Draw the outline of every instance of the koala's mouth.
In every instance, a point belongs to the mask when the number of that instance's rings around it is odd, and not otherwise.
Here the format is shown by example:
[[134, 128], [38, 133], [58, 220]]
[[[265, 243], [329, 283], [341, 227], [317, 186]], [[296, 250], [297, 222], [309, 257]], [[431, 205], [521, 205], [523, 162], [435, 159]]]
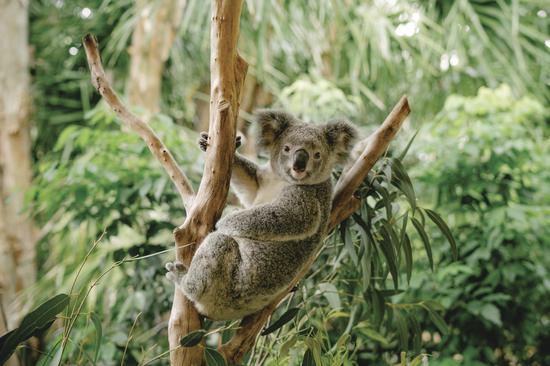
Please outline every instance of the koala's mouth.
[[303, 180], [309, 176], [309, 174], [307, 171], [299, 172], [296, 171], [292, 169], [291, 168], [288, 172], [288, 173], [294, 180], [299, 181]]

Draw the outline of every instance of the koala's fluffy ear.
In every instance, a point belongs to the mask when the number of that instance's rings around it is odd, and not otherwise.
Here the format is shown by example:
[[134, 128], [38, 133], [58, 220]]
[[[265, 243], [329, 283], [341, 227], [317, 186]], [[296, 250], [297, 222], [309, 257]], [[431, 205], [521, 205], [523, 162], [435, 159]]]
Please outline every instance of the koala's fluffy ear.
[[328, 145], [337, 156], [337, 162], [341, 164], [346, 162], [357, 137], [357, 130], [350, 122], [343, 120], [335, 120], [327, 123], [323, 128], [323, 129]]
[[264, 109], [255, 112], [255, 119], [259, 125], [258, 134], [258, 139], [257, 143], [259, 148], [265, 149], [269, 148], [278, 137], [289, 127], [294, 123], [295, 117], [285, 111]]

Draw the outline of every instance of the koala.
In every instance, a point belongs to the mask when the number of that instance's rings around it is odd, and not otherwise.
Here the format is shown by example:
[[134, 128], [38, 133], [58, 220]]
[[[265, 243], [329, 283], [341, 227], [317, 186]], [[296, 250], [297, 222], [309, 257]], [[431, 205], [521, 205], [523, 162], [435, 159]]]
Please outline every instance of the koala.
[[[308, 124], [283, 111], [264, 110], [255, 114], [258, 126], [258, 147], [269, 154], [269, 161], [264, 166], [260, 166], [239, 154], [235, 153], [231, 184], [244, 209], [229, 213], [218, 222], [214, 231], [207, 236], [199, 247], [188, 269], [178, 262], [166, 264], [167, 275], [195, 305], [198, 311], [205, 316], [214, 320], [224, 320], [237, 319], [261, 310], [285, 290], [306, 261], [315, 254], [325, 236], [331, 208], [332, 190], [331, 174], [334, 167], [346, 161], [356, 136], [356, 129], [347, 121], [335, 121], [320, 125]], [[199, 145], [206, 151], [209, 137], [203, 133]]]

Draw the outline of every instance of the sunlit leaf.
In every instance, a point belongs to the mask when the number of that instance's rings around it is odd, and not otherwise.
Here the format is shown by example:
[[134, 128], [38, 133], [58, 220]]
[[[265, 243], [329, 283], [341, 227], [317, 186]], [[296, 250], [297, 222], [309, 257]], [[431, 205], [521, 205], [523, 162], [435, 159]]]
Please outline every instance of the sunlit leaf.
[[327, 300], [332, 309], [338, 309], [342, 308], [341, 300], [340, 299], [337, 288], [333, 284], [329, 283], [320, 283], [318, 286], [323, 295]]

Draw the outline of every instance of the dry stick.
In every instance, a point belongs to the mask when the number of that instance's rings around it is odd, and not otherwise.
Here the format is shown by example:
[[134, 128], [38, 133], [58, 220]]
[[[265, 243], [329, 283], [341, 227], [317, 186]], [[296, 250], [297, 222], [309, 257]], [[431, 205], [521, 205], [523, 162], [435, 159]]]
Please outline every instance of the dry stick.
[[[188, 243], [201, 243], [205, 236], [211, 231], [221, 214], [226, 202], [231, 174], [231, 168], [234, 156], [236, 131], [240, 95], [243, 85], [248, 65], [237, 53], [237, 47], [242, 0], [212, 0], [211, 46], [211, 56], [210, 61], [211, 85], [209, 135], [209, 145], [206, 154], [203, 176], [195, 199], [184, 224], [174, 231], [177, 248], [177, 259], [187, 265], [190, 263], [196, 249], [197, 245], [184, 246]], [[175, 348], [182, 337], [190, 332], [201, 328], [201, 318], [192, 303], [176, 288], [168, 328], [170, 348]], [[203, 359], [203, 350], [200, 346], [190, 348], [179, 348], [170, 354], [171, 365], [200, 365]]]
[[184, 205], [187, 210], [190, 208], [194, 194], [193, 189], [187, 178], [176, 162], [171, 153], [147, 123], [137, 117], [128, 110], [113, 90], [105, 75], [100, 56], [96, 39], [91, 34], [87, 34], [83, 39], [83, 44], [87, 55], [87, 59], [91, 74], [92, 83], [99, 93], [113, 110], [122, 123], [135, 132], [145, 141], [150, 150], [170, 177], [180, 195]]
[[[376, 162], [384, 153], [410, 111], [407, 98], [403, 96], [379, 128], [370, 136], [368, 145], [349, 170], [342, 175], [335, 188], [333, 203], [328, 232], [358, 209], [361, 201], [352, 195], [356, 191]], [[255, 343], [256, 339], [269, 317], [288, 293], [308, 272], [316, 257], [313, 257], [305, 264], [285, 291], [274, 301], [262, 310], [243, 319], [240, 327], [232, 339], [220, 347], [220, 351], [225, 357], [229, 364], [240, 364]]]

